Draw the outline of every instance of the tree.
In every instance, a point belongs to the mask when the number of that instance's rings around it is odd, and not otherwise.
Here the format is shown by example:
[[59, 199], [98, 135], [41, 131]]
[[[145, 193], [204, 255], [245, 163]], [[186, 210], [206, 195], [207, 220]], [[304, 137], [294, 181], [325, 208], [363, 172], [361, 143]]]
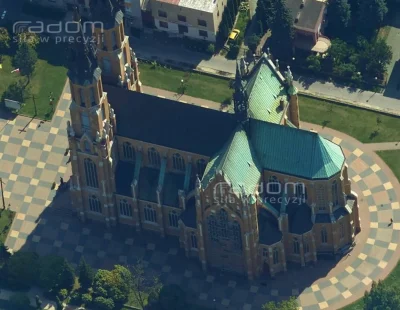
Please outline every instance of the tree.
[[261, 38], [259, 38], [261, 37], [253, 33], [248, 39], [247, 44], [251, 51], [254, 53], [256, 52], [257, 48]]
[[321, 66], [320, 57], [317, 56], [317, 55], [311, 54], [313, 55], [308, 56], [306, 62], [309, 70], [310, 70], [315, 73], [317, 73], [321, 71]]
[[72, 268], [64, 258], [59, 256], [53, 255], [47, 255], [42, 258], [40, 264], [39, 285], [44, 288], [48, 290], [57, 289], [65, 289], [69, 290], [73, 287], [75, 279], [74, 272]]
[[94, 303], [95, 309], [104, 310], [113, 310], [115, 306], [114, 301], [110, 298], [106, 298], [99, 296], [94, 299]]
[[93, 284], [93, 292], [95, 296], [100, 296], [106, 298], [110, 298], [116, 303], [121, 303], [125, 302], [128, 298], [129, 293], [132, 286], [132, 275], [129, 270], [122, 266], [116, 265], [113, 270], [109, 271], [99, 269], [94, 277]]
[[24, 102], [25, 98], [28, 96], [29, 90], [28, 88], [27, 90], [26, 84], [23, 80], [19, 80], [10, 84], [6, 90], [3, 95], [3, 98], [6, 99], [14, 100], [20, 102]]
[[366, 292], [364, 296], [364, 310], [384, 310], [388, 309], [393, 310], [400, 310], [400, 296], [397, 288], [393, 286], [389, 286], [380, 281], [377, 283], [374, 281], [370, 292]]
[[273, 0], [272, 7], [273, 15], [271, 16], [270, 27], [272, 34], [270, 38], [267, 42], [270, 46], [272, 51], [282, 59], [288, 59], [292, 57], [293, 51], [293, 41], [294, 37], [293, 22], [293, 18], [288, 8], [286, 7], [285, 0]]
[[10, 37], [7, 29], [3, 27], [0, 27], [0, 51], [8, 49], [10, 46]]
[[78, 269], [79, 273], [79, 282], [82, 288], [87, 289], [91, 287], [93, 280], [94, 276], [94, 272], [90, 265], [87, 264], [83, 256], [80, 261]]
[[258, 0], [255, 14], [255, 18], [258, 24], [260, 25], [259, 34], [262, 35], [267, 31], [271, 22], [271, 17], [274, 16], [273, 11], [273, 0]]
[[1, 240], [0, 243], [0, 262], [4, 262], [8, 260], [9, 259], [11, 255], [9, 251], [9, 249]]
[[341, 37], [346, 31], [350, 24], [351, 20], [351, 9], [350, 5], [347, 0], [335, 0], [333, 1], [329, 1], [328, 9], [329, 19], [329, 29], [334, 36]]
[[359, 33], [361, 33], [368, 37], [370, 37], [382, 24], [385, 18], [388, 11], [386, 0], [362, 0], [359, 4], [359, 12], [358, 19]]
[[267, 303], [262, 306], [262, 310], [297, 310], [298, 308], [298, 304], [295, 298], [293, 297], [290, 298], [290, 299], [282, 301], [278, 303], [272, 302], [272, 301]]
[[12, 306], [12, 309], [19, 310], [27, 310], [31, 309], [30, 306], [30, 301], [27, 295], [22, 293], [17, 293], [11, 296], [9, 301], [11, 306]]
[[39, 258], [37, 254], [32, 252], [17, 252], [10, 257], [5, 266], [5, 273], [7, 280], [8, 287], [12, 289], [24, 289], [29, 288], [35, 284], [39, 268]]
[[26, 42], [22, 42], [19, 46], [15, 56], [14, 59], [14, 63], [15, 67], [19, 68], [21, 73], [22, 74], [28, 77], [28, 82], [30, 81], [30, 77], [31, 77], [34, 71], [37, 60], [38, 59], [36, 51], [28, 44]]
[[18, 45], [20, 45], [24, 43], [28, 44], [31, 48], [36, 49], [40, 41], [38, 35], [35, 33], [34, 33], [26, 31], [18, 34], [17, 41], [18, 39]]
[[387, 66], [390, 62], [392, 58], [392, 52], [391, 47], [387, 44], [385, 40], [381, 39], [373, 40], [371, 43], [363, 38], [359, 38], [357, 44], [359, 52], [358, 58], [359, 64], [361, 70], [365, 71], [365, 74], [371, 78], [377, 77], [383, 79]]

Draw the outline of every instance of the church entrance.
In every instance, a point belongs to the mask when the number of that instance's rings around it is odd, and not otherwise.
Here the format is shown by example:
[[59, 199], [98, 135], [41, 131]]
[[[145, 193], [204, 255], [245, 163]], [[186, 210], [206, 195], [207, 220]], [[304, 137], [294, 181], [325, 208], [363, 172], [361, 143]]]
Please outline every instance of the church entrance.
[[241, 274], [245, 273], [245, 267], [244, 262], [242, 241], [240, 225], [237, 221], [229, 221], [227, 212], [222, 209], [215, 215], [209, 215], [207, 219], [207, 259], [209, 264], [214, 267], [230, 272], [239, 273]]

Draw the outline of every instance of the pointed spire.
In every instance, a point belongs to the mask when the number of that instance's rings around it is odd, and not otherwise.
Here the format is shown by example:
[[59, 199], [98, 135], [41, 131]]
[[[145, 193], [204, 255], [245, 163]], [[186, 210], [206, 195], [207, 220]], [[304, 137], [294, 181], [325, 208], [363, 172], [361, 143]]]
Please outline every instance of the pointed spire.
[[90, 7], [91, 14], [91, 18], [93, 22], [101, 22], [103, 29], [109, 29], [113, 28], [117, 24], [121, 24], [123, 21], [123, 14], [119, 7], [118, 3], [114, 0], [92, 0]]
[[79, 14], [75, 8], [74, 13], [74, 23], [77, 31], [74, 33], [74, 37], [70, 40], [68, 60], [67, 66], [69, 70], [68, 72], [68, 76], [74, 83], [83, 84], [87, 81], [92, 81], [94, 77], [98, 79], [100, 76], [101, 72], [98, 67], [94, 48], [90, 42], [89, 38], [86, 38], [84, 33]]

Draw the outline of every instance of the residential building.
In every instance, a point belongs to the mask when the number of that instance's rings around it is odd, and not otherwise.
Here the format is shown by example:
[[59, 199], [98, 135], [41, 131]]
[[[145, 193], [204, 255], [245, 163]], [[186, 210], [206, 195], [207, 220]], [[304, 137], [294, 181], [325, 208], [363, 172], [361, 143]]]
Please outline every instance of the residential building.
[[[104, 223], [106, 227], [120, 225], [128, 230], [153, 231], [161, 237], [168, 235], [177, 237], [187, 256], [197, 260], [204, 270], [214, 267], [245, 275], [250, 279], [262, 276], [273, 276], [286, 270], [288, 261], [302, 266], [317, 262], [319, 254], [335, 255], [353, 243], [356, 233], [361, 230], [357, 194], [352, 191], [347, 167], [341, 147], [314, 132], [300, 129], [299, 100], [289, 67], [283, 76], [268, 55], [263, 55], [250, 69], [243, 59], [237, 66], [233, 97], [234, 113], [227, 113], [141, 93], [138, 68], [133, 52], [121, 63], [121, 50], [130, 51], [125, 44], [120, 11], [109, 9], [101, 14], [107, 27], [104, 51], [111, 54], [96, 55], [95, 50], [88, 41], [78, 40], [72, 46], [68, 64], [72, 101], [70, 106], [71, 120], [67, 128], [72, 168], [70, 187], [73, 206], [82, 221], [90, 220]], [[117, 82], [116, 76], [123, 76], [128, 71], [130, 81]], [[109, 65], [117, 67], [108, 71], [103, 57], [110, 57]], [[108, 39], [116, 32], [116, 44]]]
[[324, 53], [327, 51], [331, 44], [330, 40], [321, 33], [326, 13], [326, 0], [286, 0], [286, 4], [292, 15], [294, 22], [295, 38], [294, 42], [296, 47], [301, 49], [320, 53]]
[[218, 28], [222, 18], [222, 14], [226, 5], [226, 0], [150, 0], [150, 6], [156, 29], [183, 36], [186, 36], [192, 38], [205, 40], [215, 42]]

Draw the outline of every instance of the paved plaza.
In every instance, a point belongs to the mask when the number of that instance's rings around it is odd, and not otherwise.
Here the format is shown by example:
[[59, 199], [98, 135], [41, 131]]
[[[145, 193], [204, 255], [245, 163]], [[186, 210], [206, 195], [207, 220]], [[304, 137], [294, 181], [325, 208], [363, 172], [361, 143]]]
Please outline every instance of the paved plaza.
[[[67, 87], [60, 101], [52, 122], [43, 123], [19, 116], [14, 119], [1, 121], [0, 152], [0, 174], [5, 184], [4, 192], [7, 205], [17, 213], [6, 244], [14, 250], [33, 250], [43, 255], [51, 253], [63, 256], [76, 265], [82, 256], [96, 268], [110, 268], [115, 264], [134, 264], [139, 258], [143, 260], [149, 273], [159, 275], [164, 283], [175, 283], [190, 291], [192, 301], [219, 309], [261, 309], [261, 305], [270, 300], [276, 300], [296, 295], [303, 310], [326, 309], [337, 309], [361, 297], [373, 281], [386, 276], [395, 266], [399, 257], [400, 206], [396, 193], [400, 193], [400, 185], [390, 170], [368, 145], [364, 145], [350, 137], [330, 129], [308, 124], [302, 124], [303, 128], [316, 130], [334, 142], [341, 145], [346, 156], [353, 187], [359, 196], [362, 231], [357, 237], [357, 245], [350, 256], [338, 261], [320, 261], [316, 267], [308, 266], [302, 269], [290, 268], [287, 273], [278, 275], [275, 280], [260, 279], [251, 283], [244, 278], [215, 271], [203, 272], [197, 262], [186, 258], [176, 238], [168, 237], [164, 239], [151, 234], [138, 234], [133, 227], [120, 227], [107, 230], [103, 225], [91, 223], [81, 224], [68, 210], [69, 203], [68, 190], [57, 194], [57, 189], [52, 189], [53, 182], [58, 183], [61, 175], [67, 181], [70, 175], [70, 168], [67, 164], [68, 156], [63, 156], [67, 147], [66, 124], [69, 117], [68, 109], [70, 98]], [[395, 223], [389, 225], [391, 217]]]

